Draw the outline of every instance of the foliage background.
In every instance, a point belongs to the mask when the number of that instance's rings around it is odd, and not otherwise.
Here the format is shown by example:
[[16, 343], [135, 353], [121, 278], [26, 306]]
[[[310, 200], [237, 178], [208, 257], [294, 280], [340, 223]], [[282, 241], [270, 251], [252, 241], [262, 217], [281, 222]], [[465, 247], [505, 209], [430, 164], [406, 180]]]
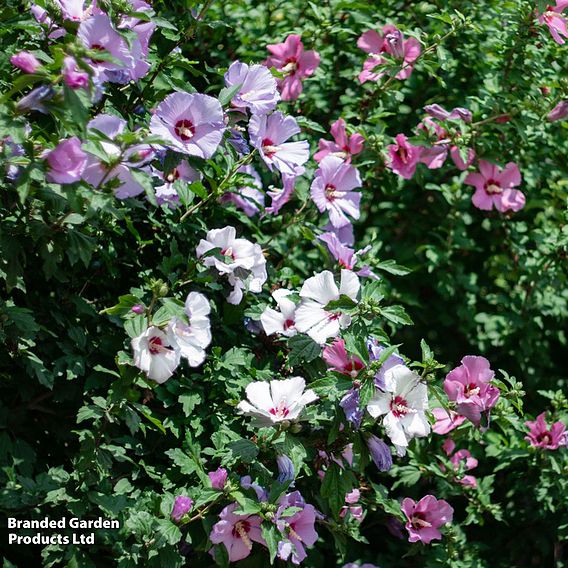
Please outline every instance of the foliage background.
[[[24, 121], [12, 111], [23, 84], [4, 101], [0, 134], [22, 142], [31, 161], [16, 184], [3, 179], [0, 272], [4, 285], [0, 308], [1, 361], [0, 452], [2, 486], [0, 505], [6, 515], [28, 518], [101, 515], [120, 519], [121, 531], [98, 531], [96, 547], [5, 548], [5, 566], [32, 565], [41, 556], [43, 565], [207, 566], [206, 532], [198, 521], [188, 529], [194, 544], [178, 546], [179, 531], [168, 519], [174, 492], [199, 485], [199, 472], [223, 464], [240, 474], [274, 469], [273, 448], [261, 445], [258, 459], [230, 443], [253, 435], [233, 410], [247, 382], [281, 372], [286, 366], [286, 348], [242, 330], [243, 317], [258, 315], [269, 294], [236, 307], [227, 305], [195, 265], [194, 246], [209, 228], [232, 224], [268, 250], [269, 284], [281, 282], [297, 287], [315, 271], [331, 266], [312, 236], [321, 218], [313, 205], [306, 205], [313, 161], [282, 217], [250, 220], [235, 209], [211, 202], [180, 224], [180, 211], [156, 208], [141, 198], [122, 202], [86, 186], [63, 187], [45, 183], [40, 151], [71, 135], [83, 136], [88, 117], [108, 108], [122, 114], [132, 126], [147, 123], [150, 109], [174, 89], [219, 94], [223, 72], [234, 59], [258, 62], [266, 57], [265, 45], [282, 41], [290, 33], [300, 33], [307, 48], [319, 51], [322, 63], [298, 102], [279, 105], [291, 114], [306, 117], [302, 124], [313, 150], [332, 122], [341, 116], [367, 137], [366, 151], [356, 163], [364, 178], [362, 219], [356, 226], [357, 245], [371, 244], [376, 261], [392, 260], [412, 270], [406, 277], [382, 271], [388, 301], [405, 306], [414, 326], [383, 325], [404, 354], [418, 361], [423, 338], [448, 371], [466, 354], [481, 354], [522, 384], [524, 418], [507, 406], [497, 412], [492, 429], [484, 436], [469, 430], [463, 440], [479, 460], [480, 491], [474, 496], [432, 473], [441, 455], [440, 438], [420, 442], [387, 476], [367, 469], [367, 479], [390, 489], [394, 498], [432, 493], [451, 500], [459, 520], [443, 544], [426, 547], [397, 540], [385, 528], [384, 504], [371, 495], [361, 533], [371, 544], [348, 542], [344, 534], [318, 530], [323, 538], [304, 564], [315, 567], [361, 559], [383, 566], [565, 566], [567, 562], [567, 458], [528, 451], [522, 421], [552, 407], [566, 418], [566, 344], [568, 227], [567, 122], [547, 123], [545, 116], [559, 98], [567, 98], [565, 47], [558, 46], [534, 17], [534, 2], [502, 0], [409, 2], [329, 0], [317, 3], [292, 0], [191, 3], [154, 1], [155, 14], [171, 24], [153, 35], [150, 76], [124, 90], [112, 86], [99, 106], [63, 105], [57, 116], [33, 115], [31, 136], [24, 135]], [[423, 105], [433, 103], [471, 108], [476, 122], [507, 113], [509, 122], [488, 121], [475, 128], [472, 141], [478, 155], [499, 163], [518, 162], [528, 205], [512, 217], [473, 209], [463, 174], [450, 167], [432, 171], [423, 168], [408, 182], [384, 168], [385, 147], [398, 132], [410, 133], [421, 118]], [[134, 292], [147, 299], [153, 278], [167, 283], [170, 295], [183, 298], [189, 281], [210, 291], [214, 341], [203, 369], [185, 369], [160, 388], [150, 388], [129, 365], [117, 365], [128, 345], [121, 318], [100, 312], [116, 304], [118, 296]], [[429, 47], [409, 79], [384, 88], [355, 81], [365, 56], [355, 45], [362, 32], [391, 22]], [[21, 49], [47, 49], [25, 2], [7, 0], [0, 9], [0, 90], [7, 94], [15, 83], [9, 57]], [[318, 492], [313, 465], [306, 459], [302, 483]], [[213, 179], [231, 166], [230, 157], [216, 155], [219, 171], [208, 165]], [[241, 565], [264, 566], [267, 558], [260, 551]], [[314, 377], [323, 370], [314, 362], [298, 373]], [[201, 10], [205, 19], [195, 22], [189, 9]], [[522, 387], [513, 386], [511, 401]], [[216, 520], [208, 515], [205, 530]], [[438, 385], [446, 372], [437, 371]]]

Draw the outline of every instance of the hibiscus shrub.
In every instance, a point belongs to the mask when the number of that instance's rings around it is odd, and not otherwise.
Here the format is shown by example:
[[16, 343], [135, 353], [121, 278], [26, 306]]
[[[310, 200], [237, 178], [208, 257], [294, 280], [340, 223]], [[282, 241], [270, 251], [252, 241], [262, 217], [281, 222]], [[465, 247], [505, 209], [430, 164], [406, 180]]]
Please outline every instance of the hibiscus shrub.
[[437, 0], [416, 2], [298, 1], [34, 0], [7, 0], [1, 5], [3, 52], [0, 56], [2, 189], [0, 332], [5, 346], [2, 357], [0, 506], [5, 516], [19, 519], [116, 518], [121, 528], [95, 530], [95, 544], [4, 545], [5, 566], [270, 566], [566, 566], [568, 562], [568, 401], [566, 395], [566, 318], [568, 314], [567, 47], [568, 2], [564, 0]]

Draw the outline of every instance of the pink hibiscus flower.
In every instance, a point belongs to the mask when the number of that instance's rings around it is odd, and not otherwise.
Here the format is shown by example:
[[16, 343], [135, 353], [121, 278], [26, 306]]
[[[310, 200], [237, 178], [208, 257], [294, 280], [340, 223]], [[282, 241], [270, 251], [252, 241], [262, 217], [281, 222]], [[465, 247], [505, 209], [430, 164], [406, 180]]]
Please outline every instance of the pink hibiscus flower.
[[220, 520], [214, 525], [210, 534], [210, 539], [212, 543], [217, 544], [223, 543], [227, 550], [229, 562], [234, 562], [243, 559], [250, 555], [253, 546], [252, 541], [257, 542], [266, 546], [266, 543], [261, 533], [261, 518], [256, 515], [237, 515], [232, 512], [238, 507], [236, 502], [224, 508], [220, 514]]
[[432, 495], [427, 495], [417, 502], [409, 498], [405, 498], [402, 502], [401, 508], [408, 520], [405, 526], [409, 533], [409, 542], [415, 542], [420, 541], [425, 544], [429, 544], [433, 540], [441, 540], [442, 535], [439, 530], [440, 527], [452, 521], [453, 517], [453, 508], [444, 500], [438, 500]]
[[465, 356], [461, 361], [461, 365], [449, 372], [444, 381], [443, 387], [450, 400], [456, 402], [458, 413], [467, 418], [477, 426], [480, 425], [482, 414], [488, 418], [490, 409], [494, 407], [500, 395], [500, 390], [489, 383], [494, 378], [494, 371], [490, 369], [489, 361], [485, 358], [480, 356]]
[[549, 450], [555, 450], [562, 446], [566, 446], [568, 441], [566, 427], [561, 421], [554, 422], [549, 429], [545, 419], [546, 413], [544, 412], [537, 416], [536, 421], [526, 421], [525, 424], [529, 429], [529, 433], [525, 438], [531, 445], [531, 446]]
[[334, 137], [334, 141], [330, 141], [322, 139], [319, 140], [319, 150], [313, 157], [318, 163], [330, 154], [343, 159], [347, 162], [351, 162], [351, 156], [358, 154], [362, 151], [364, 143], [364, 138], [361, 134], [357, 133], [348, 136], [346, 130], [346, 122], [340, 117], [331, 127], [331, 133]]
[[405, 135], [401, 133], [396, 136], [395, 141], [397, 143], [388, 146], [387, 148], [389, 155], [386, 165], [395, 173], [406, 179], [410, 179], [414, 176], [416, 168], [421, 158], [423, 149], [419, 146], [411, 145]]
[[474, 186], [476, 190], [472, 198], [473, 205], [480, 209], [489, 211], [494, 207], [502, 213], [508, 210], [519, 211], [524, 207], [526, 199], [522, 191], [513, 188], [521, 184], [522, 179], [518, 166], [512, 162], [508, 163], [503, 169], [484, 160], [479, 160], [480, 173], [470, 173], [463, 183]]
[[315, 51], [305, 51], [300, 35], [293, 34], [288, 36], [283, 43], [267, 45], [267, 49], [271, 54], [264, 63], [267, 67], [274, 67], [280, 72], [284, 74], [284, 77], [277, 80], [282, 100], [294, 100], [298, 98], [303, 89], [302, 83], [303, 79], [312, 75], [320, 64], [320, 55]]
[[556, 4], [548, 5], [544, 13], [540, 14], [538, 20], [540, 24], [545, 24], [548, 28], [553, 38], [558, 44], [562, 45], [566, 42], [564, 38], [568, 38], [568, 20], [562, 13], [568, 6], [568, 0], [558, 0]]
[[364, 63], [363, 70], [359, 75], [359, 80], [362, 84], [367, 81], [378, 81], [388, 71], [379, 69], [387, 64], [387, 60], [380, 54], [386, 54], [400, 61], [400, 69], [396, 75], [396, 78], [403, 80], [411, 75], [415, 62], [421, 54], [421, 44], [414, 38], [404, 39], [402, 32], [392, 25], [382, 27], [382, 35], [372, 29], [363, 33], [357, 43], [358, 47], [371, 55]]

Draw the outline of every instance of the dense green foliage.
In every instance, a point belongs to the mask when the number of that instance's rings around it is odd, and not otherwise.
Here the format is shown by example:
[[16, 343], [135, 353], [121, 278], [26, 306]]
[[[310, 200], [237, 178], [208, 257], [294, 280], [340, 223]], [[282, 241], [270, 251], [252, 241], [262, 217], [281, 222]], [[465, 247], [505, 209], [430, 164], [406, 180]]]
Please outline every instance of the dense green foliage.
[[[433, 0], [429, 2], [330, 0], [320, 2], [257, 0], [196, 3], [189, 0], [153, 1], [157, 28], [150, 43], [150, 72], [136, 83], [106, 85], [104, 97], [94, 104], [87, 93], [59, 87], [48, 114], [16, 112], [15, 104], [34, 82], [56, 80], [65, 42], [71, 42], [76, 25], [67, 21], [68, 36], [49, 43], [25, 2], [7, 0], [0, 8], [0, 92], [0, 138], [22, 144], [25, 154], [15, 157], [3, 143], [3, 162], [21, 169], [15, 181], [2, 173], [0, 215], [0, 333], [4, 346], [0, 360], [0, 508], [4, 515], [23, 519], [66, 516], [119, 518], [121, 530], [97, 530], [95, 546], [8, 546], [4, 540], [5, 566], [89, 566], [213, 566], [208, 537], [221, 509], [235, 500], [252, 514], [261, 511], [253, 493], [238, 488], [238, 476], [250, 475], [278, 496], [276, 454], [286, 453], [295, 465], [297, 490], [327, 517], [316, 526], [320, 538], [302, 565], [324, 567], [358, 561], [390, 566], [504, 567], [568, 565], [568, 450], [546, 451], [528, 445], [524, 422], [547, 410], [549, 420], [567, 420], [568, 212], [568, 121], [549, 122], [546, 116], [559, 100], [568, 98], [566, 46], [557, 45], [536, 15], [537, 2], [522, 0]], [[278, 109], [297, 118], [313, 155], [320, 138], [330, 139], [329, 126], [340, 117], [365, 137], [365, 150], [353, 159], [363, 181], [360, 220], [355, 223], [355, 248], [372, 246], [365, 259], [381, 280], [362, 279], [361, 304], [337, 306], [353, 315], [353, 325], [342, 335], [350, 352], [365, 357], [365, 338], [371, 335], [394, 347], [428, 384], [431, 406], [440, 406], [444, 376], [466, 355], [481, 355], [490, 360], [501, 395], [486, 433], [467, 424], [454, 432], [454, 441], [478, 459], [476, 488], [456, 483], [439, 435], [414, 440], [388, 473], [376, 470], [364, 445], [367, 432], [382, 436], [376, 422], [366, 418], [361, 431], [339, 427], [344, 415], [338, 403], [352, 382], [327, 370], [317, 345], [303, 335], [288, 340], [250, 332], [277, 286], [298, 290], [312, 274], [337, 267], [316, 237], [324, 224], [308, 193], [317, 165], [311, 158], [291, 200], [278, 215], [250, 216], [217, 198], [242, 184], [239, 156], [227, 143], [209, 160], [192, 160], [204, 178], [184, 191], [180, 208], [155, 205], [156, 178], [137, 173], [148, 194], [119, 201], [109, 187], [95, 188], [84, 182], [62, 185], [46, 182], [44, 152], [72, 135], [96, 147], [96, 135], [86, 133], [86, 122], [102, 111], [126, 118], [133, 143], [147, 140], [151, 112], [172, 90], [205, 93], [225, 101], [223, 74], [234, 60], [259, 63], [267, 57], [266, 45], [282, 42], [291, 33], [301, 34], [305, 47], [319, 52], [322, 61], [297, 101], [279, 102]], [[479, 210], [470, 203], [473, 189], [452, 163], [431, 171], [421, 164], [412, 180], [402, 179], [385, 166], [387, 148], [399, 132], [411, 137], [427, 103], [472, 110], [473, 120], [462, 133], [465, 146], [474, 148], [478, 157], [503, 165], [512, 161], [518, 164], [527, 205], [517, 213]], [[155, 325], [165, 324], [192, 290], [203, 292], [211, 302], [212, 342], [202, 367], [183, 365], [161, 386], [145, 378], [132, 362], [130, 339], [143, 332], [147, 318], [129, 310], [137, 302], [147, 307]], [[196, 256], [195, 248], [208, 230], [229, 225], [264, 249], [269, 277], [260, 295], [248, 294], [240, 305], [227, 304], [222, 287]], [[308, 407], [302, 426], [291, 430], [259, 429], [235, 410], [249, 382], [301, 375], [321, 399]], [[421, 42], [422, 53], [409, 79], [362, 83], [356, 80], [367, 54], [356, 46], [359, 35], [390, 23]], [[387, 531], [388, 518], [401, 517], [399, 500], [429, 494], [448, 500], [456, 512], [441, 542], [411, 544]], [[49, 78], [16, 73], [8, 59], [22, 49], [44, 54]], [[321, 483], [318, 450], [339, 455], [347, 442], [354, 442], [354, 466], [343, 470], [331, 462]], [[359, 486], [366, 516], [362, 524], [338, 517], [344, 495]], [[170, 518], [175, 495], [193, 497], [192, 523], [177, 525]], [[232, 485], [224, 493], [211, 489], [206, 473], [221, 466], [229, 471]], [[268, 551], [257, 544], [242, 566], [268, 566]], [[279, 178], [252, 156], [266, 189]], [[99, 2], [119, 14], [125, 1]]]

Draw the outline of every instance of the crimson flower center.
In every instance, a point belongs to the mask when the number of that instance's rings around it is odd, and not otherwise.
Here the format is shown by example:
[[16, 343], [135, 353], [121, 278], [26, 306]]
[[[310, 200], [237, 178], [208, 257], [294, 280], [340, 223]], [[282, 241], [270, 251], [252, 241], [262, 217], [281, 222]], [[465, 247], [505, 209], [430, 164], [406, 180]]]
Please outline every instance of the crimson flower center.
[[149, 350], [152, 355], [155, 355], [161, 353], [164, 349], [164, 347], [161, 338], [157, 337], [153, 337], [148, 341], [149, 346]]
[[222, 249], [221, 252], [222, 255], [225, 256], [229, 257], [234, 261], [236, 258], [235, 254], [231, 246], [230, 246], [225, 249]]
[[294, 322], [295, 323], [293, 319], [286, 319], [283, 326], [284, 330], [287, 330], [294, 326]]
[[174, 129], [176, 134], [181, 140], [185, 142], [191, 139], [195, 134], [195, 128], [193, 124], [190, 120], [186, 119], [181, 119], [176, 122]]
[[336, 187], [332, 184], [327, 184], [324, 190], [326, 199], [331, 202], [333, 202], [337, 196], [338, 192], [336, 191]]
[[265, 138], [262, 142], [262, 150], [266, 157], [271, 158], [276, 154], [277, 148], [274, 144], [269, 138]]
[[[106, 51], [105, 47], [99, 44], [95, 44], [97, 43], [90, 45], [90, 49], [93, 50], [102, 52]], [[92, 62], [96, 64], [99, 64], [103, 62], [103, 60], [93, 59], [92, 58]]]
[[500, 194], [504, 191], [503, 190], [499, 183], [496, 180], [490, 179], [485, 183], [485, 190], [489, 195]]
[[295, 57], [291, 57], [291, 58], [286, 59], [285, 64], [282, 68], [281, 71], [289, 75], [294, 75], [298, 68], [298, 63], [296, 58]]
[[408, 161], [408, 153], [404, 147], [399, 147], [398, 152], [399, 157], [404, 164], [406, 164]]
[[269, 409], [270, 414], [271, 414], [278, 418], [284, 418], [289, 414], [289, 410], [288, 408], [285, 400], [281, 400], [277, 406]]
[[394, 416], [398, 418], [404, 416], [408, 413], [410, 409], [407, 405], [407, 401], [402, 397], [398, 395], [396, 395], [390, 404], [390, 409]]
[[180, 178], [180, 174], [178, 169], [174, 168], [166, 177], [166, 182], [167, 180], [170, 184], [171, 183], [175, 181]]
[[433, 525], [425, 519], [425, 515], [421, 513], [414, 513], [411, 518], [410, 522], [413, 528], [417, 530], [430, 527]]
[[472, 396], [478, 395], [480, 391], [480, 387], [476, 384], [474, 383], [470, 383], [465, 387], [464, 391], [464, 395], [468, 398]]

